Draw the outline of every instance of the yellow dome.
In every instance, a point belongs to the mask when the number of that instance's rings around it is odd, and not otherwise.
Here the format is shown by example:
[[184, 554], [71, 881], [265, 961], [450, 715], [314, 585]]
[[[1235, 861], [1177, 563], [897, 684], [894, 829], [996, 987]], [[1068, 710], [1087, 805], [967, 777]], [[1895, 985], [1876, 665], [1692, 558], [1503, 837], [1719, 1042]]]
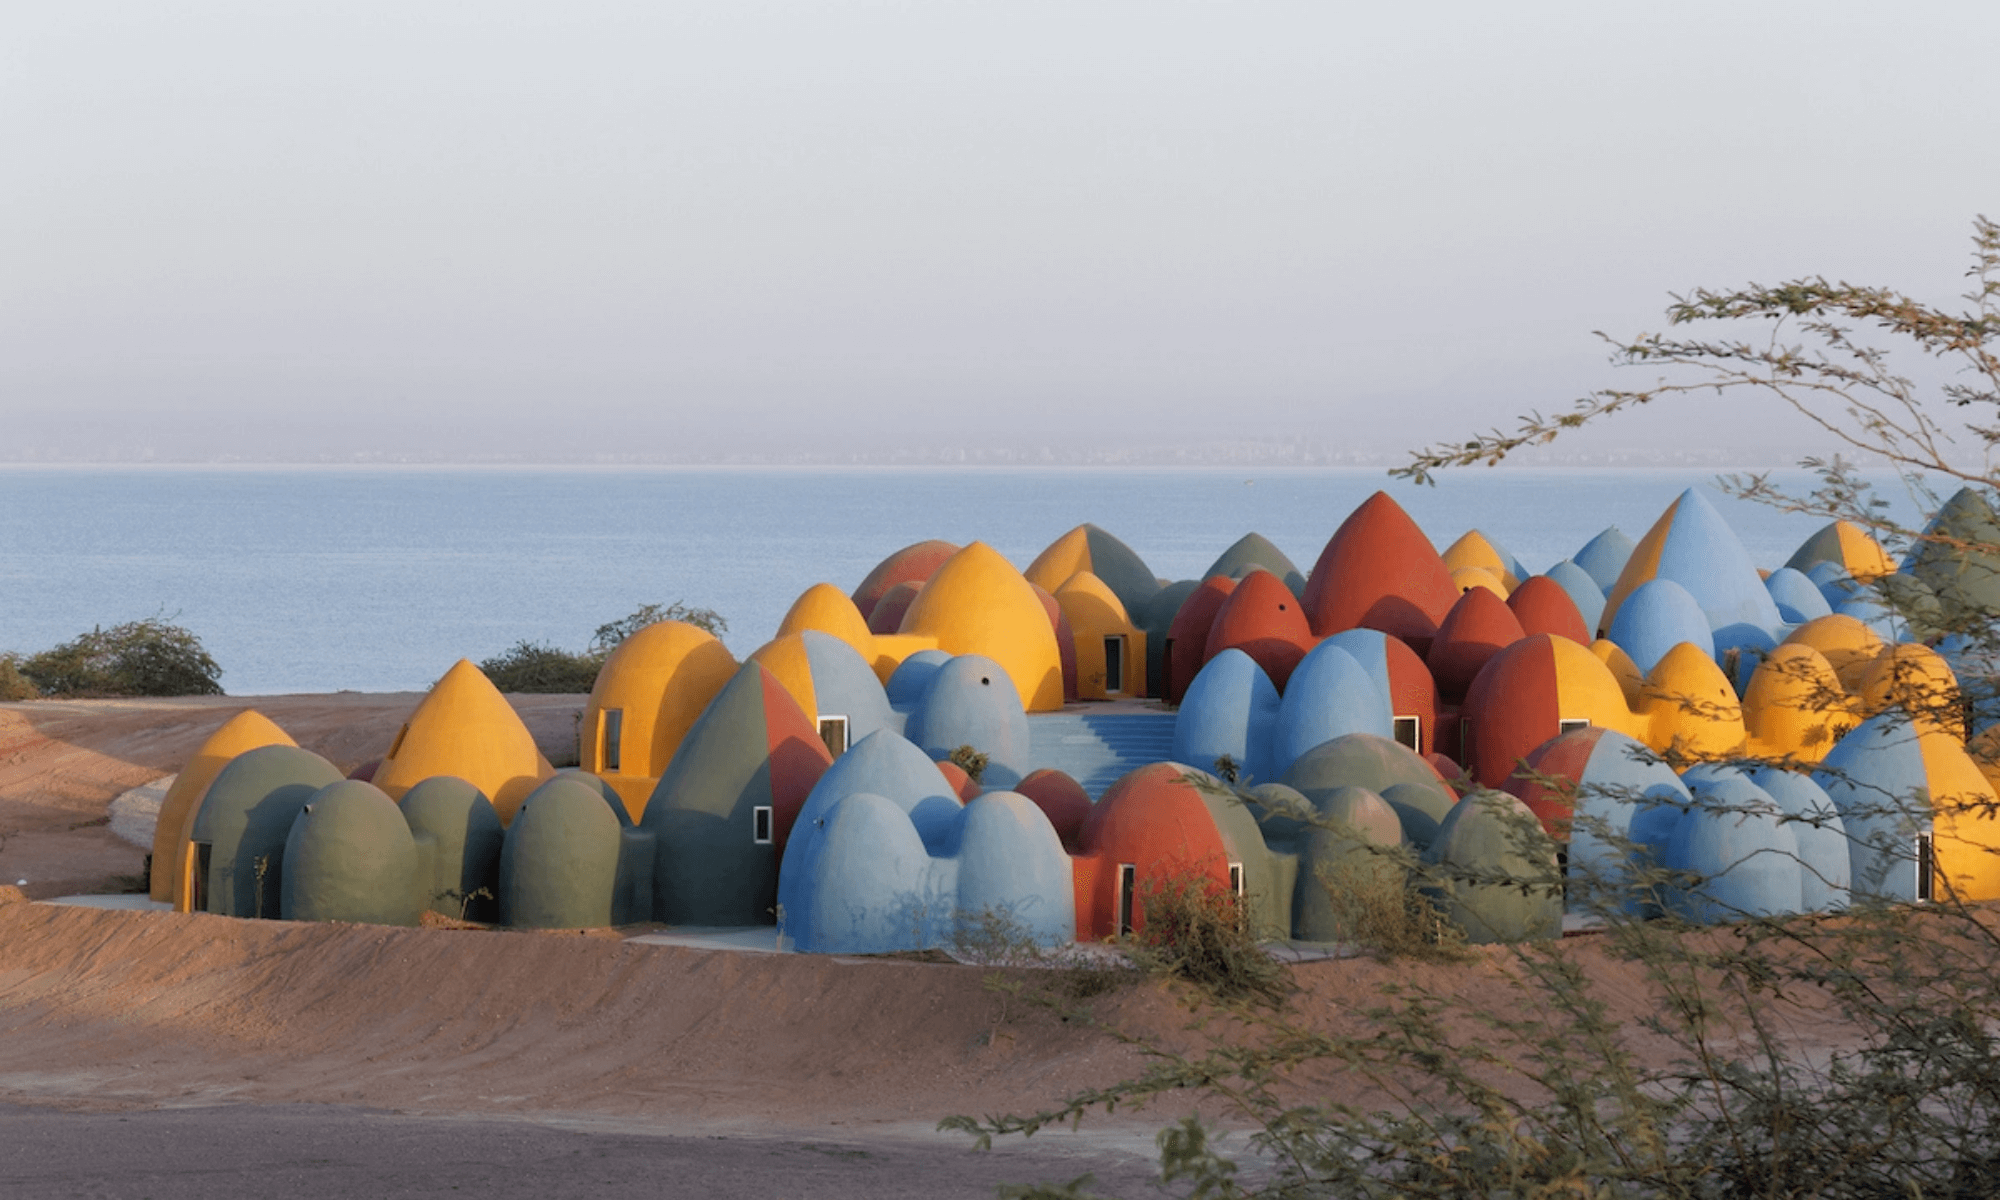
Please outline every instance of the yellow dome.
[[1786, 638], [1786, 644], [1803, 644], [1819, 651], [1833, 668], [1844, 689], [1851, 694], [1858, 694], [1862, 680], [1884, 646], [1883, 639], [1859, 619], [1845, 614], [1835, 613], [1816, 618], [1801, 625]]
[[1643, 706], [1647, 725], [1646, 743], [1657, 752], [1671, 750], [1694, 758], [1713, 759], [1737, 755], [1746, 740], [1742, 706], [1729, 680], [1706, 651], [1685, 641], [1668, 650], [1648, 676]]
[[1966, 724], [1961, 692], [1953, 670], [1933, 649], [1915, 642], [1885, 646], [1861, 677], [1858, 697], [1862, 716], [1869, 716], [1894, 705], [1911, 714], [1917, 729], [1928, 732], [1943, 732], [1961, 738]]
[[900, 632], [932, 638], [939, 649], [951, 654], [980, 654], [992, 659], [1008, 672], [1028, 712], [1055, 711], [1063, 705], [1061, 661], [1053, 627], [1033, 587], [1003, 556], [982, 542], [973, 542], [947, 560], [919, 593], [904, 618]]
[[295, 741], [273, 722], [254, 710], [245, 710], [233, 716], [208, 737], [182, 767], [162, 800], [153, 842], [149, 895], [152, 900], [173, 903], [177, 911], [190, 911], [185, 884], [187, 853], [194, 819], [210, 785], [230, 760], [247, 751], [269, 745], [295, 746]]
[[[1145, 693], [1146, 648], [1145, 633], [1136, 628], [1120, 600], [1100, 578], [1085, 570], [1071, 576], [1054, 595], [1072, 630], [1077, 658], [1078, 694], [1084, 698], [1103, 699], [1113, 694], [1141, 695]], [[1117, 680], [1109, 677], [1106, 639], [1123, 639]]]
[[1640, 707], [1644, 696], [1645, 678], [1633, 659], [1617, 644], [1605, 638], [1598, 638], [1589, 645], [1590, 652], [1602, 662], [1618, 684], [1628, 707], [1636, 712]]
[[1978, 901], [2000, 898], [2000, 795], [1962, 743], [1950, 734], [1933, 731], [1918, 734], [1934, 816], [1934, 835], [1938, 862], [1959, 899]]
[[1788, 642], [1773, 649], [1754, 671], [1742, 701], [1750, 754], [1818, 763], [1858, 721], [1834, 668], [1819, 651], [1806, 644]]
[[1512, 591], [1500, 573], [1478, 566], [1463, 566], [1451, 569], [1451, 578], [1455, 587], [1461, 594], [1476, 587], [1486, 589], [1504, 600]]
[[1088, 537], [1088, 526], [1079, 526], [1052, 542], [1033, 562], [1024, 574], [1027, 581], [1053, 594], [1073, 575], [1091, 569], [1092, 555]]
[[490, 797], [503, 822], [509, 822], [519, 805], [540, 781], [555, 773], [514, 709], [476, 666], [463, 658], [444, 675], [404, 723], [374, 776], [373, 783], [398, 801], [416, 783], [436, 775], [453, 775], [469, 781]]
[[1850, 522], [1841, 519], [1833, 524], [1840, 550], [1842, 563], [1857, 580], [1868, 582], [1893, 572], [1895, 567], [1879, 543], [1866, 531]]
[[873, 665], [875, 655], [874, 637], [853, 601], [832, 584], [823, 582], [814, 585], [801, 594], [788, 611], [774, 636], [774, 640], [790, 634], [813, 630], [828, 634], [846, 643]]
[[1456, 573], [1460, 568], [1474, 567], [1486, 570], [1502, 583], [1506, 595], [1519, 586], [1521, 581], [1513, 576], [1499, 553], [1479, 530], [1470, 530], [1443, 552], [1442, 558], [1447, 568]]
[[1636, 738], [1642, 737], [1642, 723], [1626, 699], [1623, 687], [1611, 668], [1590, 649], [1562, 636], [1548, 636], [1554, 663], [1560, 719], [1587, 719], [1594, 725], [1610, 728]]
[[709, 632], [681, 621], [650, 624], [631, 635], [613, 651], [599, 672], [580, 725], [580, 766], [603, 777], [617, 792], [635, 823], [680, 743], [712, 699], [735, 674], [738, 665], [726, 647]]

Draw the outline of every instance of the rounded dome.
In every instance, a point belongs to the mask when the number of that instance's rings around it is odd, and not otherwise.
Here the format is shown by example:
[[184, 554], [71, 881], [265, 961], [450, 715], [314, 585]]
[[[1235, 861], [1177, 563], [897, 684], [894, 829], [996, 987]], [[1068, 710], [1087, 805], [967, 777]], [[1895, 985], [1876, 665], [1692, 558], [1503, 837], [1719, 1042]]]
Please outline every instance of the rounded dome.
[[929, 581], [903, 618], [902, 632], [933, 637], [938, 648], [955, 655], [984, 655], [1005, 670], [1028, 711], [1056, 711], [1063, 703], [1060, 653], [1047, 616], [1028, 581], [991, 547], [975, 541], [948, 560]]

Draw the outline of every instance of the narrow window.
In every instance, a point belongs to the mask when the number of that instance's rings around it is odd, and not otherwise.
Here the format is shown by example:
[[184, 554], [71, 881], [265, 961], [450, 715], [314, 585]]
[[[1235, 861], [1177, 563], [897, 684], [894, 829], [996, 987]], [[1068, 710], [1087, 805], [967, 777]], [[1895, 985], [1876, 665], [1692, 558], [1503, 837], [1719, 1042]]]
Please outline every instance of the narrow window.
[[848, 719], [845, 715], [822, 716], [818, 720], [818, 729], [820, 738], [834, 758], [838, 758], [848, 749], [849, 743]]
[[1920, 833], [1916, 840], [1916, 901], [1921, 902], [1932, 902], [1935, 897], [1935, 878], [1936, 868], [1932, 833]]
[[1172, 666], [1174, 639], [1168, 637], [1164, 642], [1161, 654], [1160, 683], [1159, 697], [1163, 699], [1172, 694]]
[[1460, 762], [1470, 764], [1473, 757], [1474, 737], [1472, 721], [1468, 718], [1461, 720], [1459, 753], [1458, 757]]
[[1591, 721], [1586, 718], [1559, 719], [1558, 726], [1559, 735], [1568, 733], [1575, 730], [1591, 728]]
[[1239, 862], [1233, 862], [1228, 864], [1229, 886], [1231, 894], [1241, 898], [1245, 893], [1245, 880], [1243, 864]]
[[1393, 718], [1393, 737], [1396, 742], [1415, 752], [1421, 753], [1421, 717], [1414, 715], [1400, 715]]
[[1105, 636], [1104, 641], [1105, 680], [1103, 689], [1108, 693], [1118, 693], [1123, 691], [1123, 677], [1124, 671], [1123, 656], [1126, 639], [1122, 636]]
[[621, 770], [622, 750], [622, 708], [602, 711], [603, 747], [601, 758], [603, 770], [614, 772]]
[[771, 806], [755, 806], [753, 810], [753, 844], [771, 844], [773, 840], [772, 819], [773, 810]]
[[1129, 935], [1133, 930], [1134, 896], [1136, 881], [1136, 865], [1127, 863], [1120, 866], [1117, 900], [1118, 918], [1118, 934]]

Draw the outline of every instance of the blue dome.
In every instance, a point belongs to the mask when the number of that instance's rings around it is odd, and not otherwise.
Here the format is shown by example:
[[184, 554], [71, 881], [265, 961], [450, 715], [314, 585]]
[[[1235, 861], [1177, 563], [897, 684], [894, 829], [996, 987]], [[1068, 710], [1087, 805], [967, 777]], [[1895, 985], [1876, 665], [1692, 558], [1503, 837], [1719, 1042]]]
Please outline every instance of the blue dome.
[[1264, 782], [1274, 779], [1271, 744], [1280, 709], [1280, 695], [1260, 666], [1241, 649], [1229, 648], [1207, 662], [1189, 686], [1174, 720], [1173, 760], [1209, 771], [1224, 754], [1241, 767], [1240, 782]]

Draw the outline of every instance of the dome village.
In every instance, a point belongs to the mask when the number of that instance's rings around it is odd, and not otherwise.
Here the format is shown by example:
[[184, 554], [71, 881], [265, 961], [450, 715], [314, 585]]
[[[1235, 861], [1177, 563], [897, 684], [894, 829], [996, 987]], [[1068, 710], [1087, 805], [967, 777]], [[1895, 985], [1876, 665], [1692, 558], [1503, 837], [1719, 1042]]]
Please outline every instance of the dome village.
[[[414, 924], [425, 911], [524, 928], [775, 926], [781, 945], [804, 952], [879, 952], [949, 945], [958, 921], [998, 913], [1041, 945], [1100, 940], [1144, 927], [1146, 897], [1170, 877], [1191, 875], [1240, 897], [1259, 931], [1276, 940], [1337, 941], [1328, 891], [1343, 864], [1389, 862], [1369, 847], [1402, 846], [1456, 878], [1533, 868], [1615, 879], [1637, 863], [1692, 872], [1703, 881], [1656, 901], [1697, 922], [1838, 908], [1856, 894], [1919, 902], [1945, 888], [1970, 900], [2000, 896], [2000, 798], [1965, 741], [1980, 715], [1959, 700], [1953, 618], [2000, 609], [2000, 522], [1972, 492], [1955, 496], [1899, 569], [1863, 530], [1836, 522], [1773, 571], [1760, 571], [1710, 502], [1690, 489], [1635, 544], [1613, 528], [1536, 576], [1476, 529], [1440, 552], [1392, 498], [1379, 492], [1346, 517], [1307, 574], [1256, 533], [1225, 549], [1200, 580], [1164, 581], [1112, 534], [1086, 524], [1058, 538], [1022, 572], [987, 545], [924, 542], [891, 553], [850, 593], [819, 583], [798, 597], [772, 639], [740, 663], [708, 632], [674, 621], [642, 628], [608, 657], [581, 714], [577, 768], [554, 770], [501, 693], [468, 661], [449, 669], [374, 762], [347, 777], [254, 711], [232, 718], [184, 765], [163, 805], [153, 857], [152, 895], [181, 909], [248, 917]], [[1444, 882], [1439, 907], [1477, 942], [1555, 937], [1582, 892]]]

